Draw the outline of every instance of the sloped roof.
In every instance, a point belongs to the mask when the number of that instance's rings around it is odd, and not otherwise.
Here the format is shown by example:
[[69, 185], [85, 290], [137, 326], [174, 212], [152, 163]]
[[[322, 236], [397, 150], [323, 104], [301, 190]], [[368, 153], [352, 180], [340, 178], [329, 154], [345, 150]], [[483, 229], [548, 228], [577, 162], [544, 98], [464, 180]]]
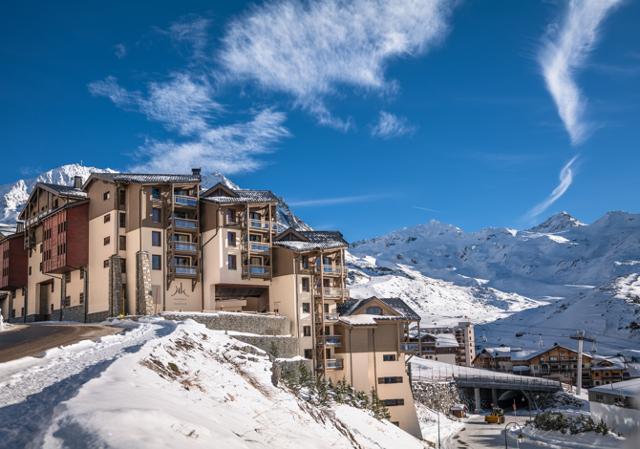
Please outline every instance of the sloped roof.
[[633, 379], [624, 381], [601, 386], [593, 387], [588, 392], [594, 392], [608, 394], [613, 395], [636, 396], [640, 395], [640, 378]]
[[276, 237], [275, 245], [302, 252], [307, 251], [348, 247], [348, 243], [344, 239], [342, 235], [339, 231], [309, 231], [297, 230], [292, 228], [288, 228]]
[[82, 189], [76, 188], [72, 186], [56, 184], [46, 183], [37, 183], [35, 188], [40, 187], [52, 191], [59, 196], [64, 197], [82, 199], [87, 198], [87, 194]]
[[[220, 182], [205, 191], [201, 196], [202, 200], [220, 204], [256, 203], [274, 203], [278, 201], [278, 198], [269, 190], [241, 189], [235, 189], [228, 185]], [[222, 192], [225, 194], [216, 194], [216, 192]]]
[[373, 296], [365, 299], [350, 299], [341, 304], [337, 305], [339, 315], [344, 316], [348, 316], [353, 315], [356, 310], [365, 305], [376, 300], [380, 301], [397, 313], [399, 315], [377, 315], [376, 320], [403, 320], [420, 321], [420, 316], [400, 298], [378, 298]]
[[191, 174], [184, 175], [180, 174], [153, 174], [131, 173], [92, 173], [85, 185], [89, 183], [93, 179], [101, 179], [110, 182], [129, 184], [152, 184], [175, 183], [195, 183], [200, 182], [202, 176]]

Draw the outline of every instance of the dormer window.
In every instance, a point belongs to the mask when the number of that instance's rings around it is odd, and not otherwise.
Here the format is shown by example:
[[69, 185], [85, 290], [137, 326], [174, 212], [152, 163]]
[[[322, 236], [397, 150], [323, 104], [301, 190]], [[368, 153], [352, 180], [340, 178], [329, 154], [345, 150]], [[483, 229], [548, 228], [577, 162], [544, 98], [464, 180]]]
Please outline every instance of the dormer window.
[[366, 308], [366, 313], [372, 315], [381, 315], [383, 314], [382, 309], [381, 307], [375, 306], [371, 306]]

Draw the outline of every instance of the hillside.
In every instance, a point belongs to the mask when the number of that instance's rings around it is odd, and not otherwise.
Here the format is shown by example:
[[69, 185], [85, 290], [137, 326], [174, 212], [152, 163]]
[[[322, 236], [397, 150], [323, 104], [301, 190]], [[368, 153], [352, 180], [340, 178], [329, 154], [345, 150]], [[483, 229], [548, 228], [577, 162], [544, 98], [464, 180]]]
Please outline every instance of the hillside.
[[[222, 331], [212, 331], [192, 321], [178, 322], [151, 320], [140, 323], [123, 322], [131, 331], [95, 342], [85, 341], [68, 347], [51, 350], [42, 358], [29, 358], [7, 363], [0, 367], [0, 441], [3, 448], [78, 447], [140, 448], [179, 447], [206, 448], [296, 448], [302, 446], [310, 448], [422, 448], [423, 444], [388, 421], [379, 421], [368, 412], [343, 404], [311, 405], [283, 386], [273, 386], [271, 378], [271, 361], [263, 351], [233, 339]], [[31, 396], [12, 396], [8, 390], [29, 391]], [[75, 365], [86, 365], [74, 370]]]

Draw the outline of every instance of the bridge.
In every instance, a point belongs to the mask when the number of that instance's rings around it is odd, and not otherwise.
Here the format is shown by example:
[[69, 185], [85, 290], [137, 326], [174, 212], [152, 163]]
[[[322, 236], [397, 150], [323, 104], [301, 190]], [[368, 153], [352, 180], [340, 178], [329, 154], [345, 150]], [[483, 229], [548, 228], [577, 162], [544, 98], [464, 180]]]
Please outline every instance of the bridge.
[[475, 411], [479, 411], [482, 407], [482, 398], [490, 395], [490, 403], [494, 405], [514, 398], [520, 394], [531, 404], [540, 393], [552, 393], [563, 390], [560, 381], [548, 379], [497, 372], [482, 369], [458, 366], [412, 356], [410, 362], [411, 376], [412, 382], [424, 382], [428, 383], [449, 382], [454, 382], [458, 388], [473, 390]]

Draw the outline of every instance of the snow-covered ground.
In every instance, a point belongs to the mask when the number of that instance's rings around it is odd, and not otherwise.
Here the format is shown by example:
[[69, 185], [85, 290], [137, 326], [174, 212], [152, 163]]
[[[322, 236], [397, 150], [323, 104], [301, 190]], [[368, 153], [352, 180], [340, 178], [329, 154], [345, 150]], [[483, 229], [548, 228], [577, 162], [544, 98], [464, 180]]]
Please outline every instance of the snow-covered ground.
[[399, 297], [406, 301], [422, 318], [422, 324], [426, 326], [435, 324], [442, 325], [454, 324], [460, 321], [469, 320], [476, 323], [484, 323], [508, 316], [515, 312], [546, 304], [544, 300], [535, 300], [513, 293], [508, 293], [486, 286], [483, 279], [475, 280], [476, 286], [462, 286], [446, 281], [430, 278], [406, 265], [398, 264], [393, 272], [382, 271], [377, 267], [375, 259], [371, 257], [358, 258], [348, 254], [350, 286], [350, 296], [357, 298], [364, 298], [372, 296], [391, 297]]
[[379, 421], [367, 412], [344, 405], [316, 409], [284, 388], [272, 386], [271, 363], [264, 352], [238, 341], [221, 331], [212, 331], [190, 320], [177, 323], [158, 319], [136, 325], [127, 333], [103, 338], [97, 342], [83, 342], [64, 348], [49, 351], [43, 359], [28, 358], [0, 365], [0, 446], [10, 448], [174, 448], [178, 447], [273, 448], [353, 448], [422, 448], [424, 444], [387, 421]]
[[441, 443], [445, 440], [459, 431], [465, 426], [462, 420], [452, 419], [444, 414], [435, 411], [416, 401], [416, 406], [419, 423], [423, 438], [437, 447], [438, 435]]

